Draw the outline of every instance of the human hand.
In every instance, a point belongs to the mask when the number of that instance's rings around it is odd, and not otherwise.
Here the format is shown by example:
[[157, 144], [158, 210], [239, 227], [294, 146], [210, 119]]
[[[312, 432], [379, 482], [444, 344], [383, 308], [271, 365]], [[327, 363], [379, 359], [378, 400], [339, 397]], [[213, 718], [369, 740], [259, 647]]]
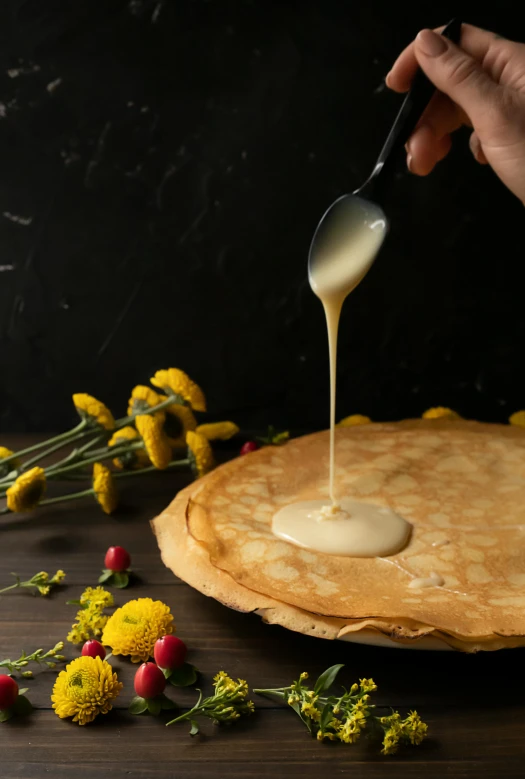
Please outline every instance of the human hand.
[[525, 204], [525, 45], [503, 39], [492, 33], [464, 23], [462, 30], [460, 48], [434, 31], [424, 29], [398, 58], [386, 79], [387, 86], [397, 92], [407, 92], [419, 65], [439, 91], [432, 100], [407, 144], [407, 164], [411, 172], [423, 176], [431, 172], [435, 165], [447, 155], [451, 146], [451, 133], [463, 125], [474, 128], [470, 138], [470, 147], [475, 158], [480, 164], [489, 164], [507, 187]]

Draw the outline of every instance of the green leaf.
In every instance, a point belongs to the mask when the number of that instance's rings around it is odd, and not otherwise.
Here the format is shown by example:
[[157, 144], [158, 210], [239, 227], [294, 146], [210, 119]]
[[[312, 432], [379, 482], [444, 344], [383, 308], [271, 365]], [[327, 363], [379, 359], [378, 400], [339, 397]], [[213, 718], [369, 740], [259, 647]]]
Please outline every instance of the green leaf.
[[82, 604], [80, 600], [67, 600], [65, 605], [75, 605], [79, 606], [83, 609], [87, 608], [87, 604], [86, 603]]
[[170, 679], [169, 678], [172, 672], [172, 669], [170, 669], [160, 668], [160, 665], [159, 667], [162, 672], [166, 679]]
[[197, 735], [199, 732], [199, 728], [198, 723], [194, 720], [190, 720], [191, 724], [190, 735], [191, 736]]
[[19, 695], [24, 695], [27, 691], [28, 693], [29, 688], [20, 688], [18, 692]]
[[14, 715], [14, 708], [10, 708], [12, 709], [7, 709], [0, 711], [0, 723], [5, 722], [11, 719]]
[[130, 713], [138, 715], [143, 713], [148, 710], [148, 701], [140, 696], [135, 696], [131, 702], [128, 710]]
[[101, 584], [107, 581], [113, 576], [113, 572], [109, 569], [104, 569], [98, 579], [98, 583]]
[[293, 710], [297, 713], [301, 720], [306, 726], [309, 732], [312, 733], [312, 728], [310, 720], [306, 717], [301, 710], [301, 703], [297, 702], [290, 705]]
[[126, 572], [114, 572], [112, 577], [110, 581], [110, 585], [120, 589], [126, 588], [129, 583], [129, 574]]
[[177, 704], [166, 696], [164, 693], [157, 697], [160, 701], [162, 711], [163, 710], [171, 710], [177, 708]]
[[195, 684], [198, 678], [199, 672], [194, 666], [188, 663], [184, 663], [180, 668], [173, 669], [168, 677], [171, 684], [175, 686], [184, 687]]
[[317, 695], [329, 689], [333, 684], [339, 672], [344, 666], [344, 664], [339, 664], [331, 667], [321, 674], [317, 680], [314, 687], [314, 691]]
[[33, 707], [29, 700], [23, 695], [19, 694], [17, 698], [13, 707], [13, 712], [18, 716], [26, 716], [31, 713]]
[[319, 721], [319, 726], [322, 731], [326, 730], [327, 727], [333, 717], [333, 710], [334, 706], [328, 702], [323, 708], [321, 714], [320, 723]]
[[161, 701], [159, 697], [154, 698], [147, 700], [147, 706], [148, 710], [152, 715], [157, 716], [160, 714], [162, 707]]

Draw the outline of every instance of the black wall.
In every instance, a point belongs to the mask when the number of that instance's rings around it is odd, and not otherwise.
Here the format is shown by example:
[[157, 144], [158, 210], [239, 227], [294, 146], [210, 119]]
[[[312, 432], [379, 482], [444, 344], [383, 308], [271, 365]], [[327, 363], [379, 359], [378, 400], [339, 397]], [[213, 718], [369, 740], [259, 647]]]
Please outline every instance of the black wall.
[[[326, 338], [321, 307], [306, 283], [306, 258], [311, 235], [325, 207], [338, 195], [354, 188], [367, 176], [400, 100], [383, 89], [383, 79], [396, 55], [421, 27], [442, 23], [456, 9], [446, 4], [418, 4], [418, 12], [399, 11], [399, 5], [333, 1], [221, 0], [4, 0], [0, 7], [0, 430], [53, 430], [69, 425], [74, 418], [69, 397], [75, 391], [91, 392], [122, 413], [131, 385], [145, 382], [157, 367], [180, 366], [205, 388], [214, 418], [231, 417], [247, 427], [264, 427], [269, 421], [299, 431], [327, 426], [328, 399]], [[380, 419], [418, 415], [428, 405], [445, 404], [479, 419], [500, 420], [525, 405], [524, 210], [491, 173], [471, 160], [466, 135], [458, 138], [452, 156], [425, 181], [401, 172], [384, 207], [392, 219], [392, 231], [373, 270], [347, 303], [342, 323], [338, 395], [340, 416], [359, 411]], [[468, 20], [525, 41], [525, 25], [515, 16], [517, 3], [498, 4], [498, 11]]]

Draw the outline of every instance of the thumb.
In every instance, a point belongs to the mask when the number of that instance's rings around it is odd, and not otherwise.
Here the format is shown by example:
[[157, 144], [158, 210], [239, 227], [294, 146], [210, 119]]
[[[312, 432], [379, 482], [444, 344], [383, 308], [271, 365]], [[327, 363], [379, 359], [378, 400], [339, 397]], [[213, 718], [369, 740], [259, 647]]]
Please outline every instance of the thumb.
[[425, 73], [438, 89], [447, 95], [464, 110], [473, 123], [486, 111], [487, 102], [492, 100], [498, 88], [496, 84], [482, 68], [477, 61], [460, 48], [441, 35], [431, 30], [427, 29], [421, 31], [415, 39], [415, 53], [419, 64]]

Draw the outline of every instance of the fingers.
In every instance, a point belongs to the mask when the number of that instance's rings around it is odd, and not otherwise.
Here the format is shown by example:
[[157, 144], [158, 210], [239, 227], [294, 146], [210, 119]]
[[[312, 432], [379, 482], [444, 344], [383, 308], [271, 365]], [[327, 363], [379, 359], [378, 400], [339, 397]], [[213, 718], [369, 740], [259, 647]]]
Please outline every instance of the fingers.
[[410, 171], [415, 174], [420, 176], [424, 176], [431, 172], [437, 163], [443, 159], [449, 152], [451, 145], [451, 139], [448, 133], [438, 139], [429, 125], [423, 124], [417, 128], [407, 145], [407, 165]]
[[470, 137], [469, 141], [469, 145], [473, 155], [477, 162], [484, 165], [489, 164], [487, 160], [484, 153], [479, 139], [475, 132], [473, 132]]
[[[409, 89], [415, 74], [419, 66], [415, 51], [415, 40], [400, 54], [386, 78], [387, 86], [397, 92], [405, 92]], [[460, 47], [474, 59], [481, 62], [492, 47], [499, 48], [505, 43], [492, 33], [467, 24], [462, 24]], [[445, 28], [439, 27], [435, 31], [440, 32]]]

